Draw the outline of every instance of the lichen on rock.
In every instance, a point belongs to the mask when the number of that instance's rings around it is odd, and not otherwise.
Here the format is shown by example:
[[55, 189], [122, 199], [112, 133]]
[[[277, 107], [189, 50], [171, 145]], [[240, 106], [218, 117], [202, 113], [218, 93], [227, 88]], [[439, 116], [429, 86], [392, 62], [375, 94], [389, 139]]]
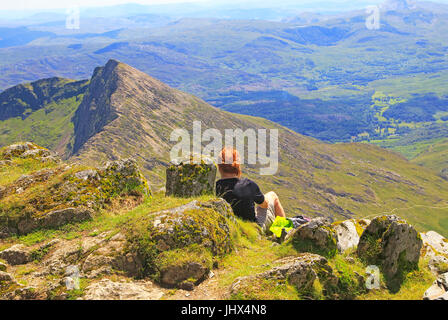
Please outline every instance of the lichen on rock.
[[28, 158], [46, 160], [59, 161], [59, 159], [51, 152], [47, 149], [30, 142], [24, 142], [5, 147], [0, 150], [0, 160], [10, 160], [17, 157], [24, 158]]
[[222, 256], [232, 251], [234, 247], [233, 241], [236, 231], [233, 213], [229, 205], [223, 199], [205, 202], [194, 201], [189, 204], [176, 208], [152, 214], [144, 221], [130, 227], [127, 233], [128, 241], [128, 251], [136, 254], [143, 262], [143, 267], [140, 276], [152, 276], [163, 285], [171, 287], [187, 285], [185, 283], [198, 284], [210, 270], [213, 257]]
[[287, 235], [286, 240], [288, 243], [292, 243], [293, 247], [300, 252], [309, 252], [319, 254], [328, 257], [332, 257], [338, 252], [337, 243], [337, 235], [334, 229], [332, 228], [330, 220], [325, 218], [316, 218], [294, 230]]
[[360, 237], [364, 231], [367, 226], [371, 222], [368, 220], [360, 220], [353, 219], [349, 220], [338, 222], [332, 224], [332, 228], [335, 230], [336, 234], [337, 245], [339, 252], [344, 252], [350, 249], [357, 247]]
[[408, 272], [418, 269], [418, 266], [422, 244], [422, 240], [420, 235], [413, 227], [397, 216], [393, 215], [389, 216], [381, 216], [374, 218], [362, 235], [360, 239], [357, 251], [358, 256], [366, 263], [379, 266], [385, 276], [389, 289], [394, 292], [398, 291], [404, 278]]
[[193, 161], [193, 159], [183, 160], [176, 159], [172, 161], [170, 166], [166, 169], [166, 196], [187, 197], [192, 197], [204, 195], [213, 195], [215, 190], [215, 182], [217, 170], [216, 164], [211, 160], [206, 158], [202, 158], [197, 161]]
[[[327, 259], [319, 255], [310, 253], [303, 253], [298, 256], [288, 257], [279, 260], [274, 263], [276, 266], [268, 271], [253, 275], [237, 278], [231, 286], [229, 292], [231, 297], [241, 299], [259, 299], [265, 297], [265, 290], [269, 288], [284, 287], [286, 283], [294, 287], [300, 297], [305, 298], [312, 298], [314, 294], [316, 283], [318, 283], [322, 291], [320, 294], [329, 299], [344, 299], [353, 298], [352, 293], [344, 287], [345, 285], [333, 268], [329, 264]], [[360, 281], [359, 286], [364, 285]]]
[[[133, 198], [136, 204], [140, 203], [151, 194], [149, 186], [134, 160], [130, 159], [110, 162], [101, 168], [89, 168], [76, 165], [58, 165], [48, 168], [40, 169], [39, 160], [31, 159], [30, 162], [16, 162], [15, 166], [23, 166], [22, 171], [30, 166], [39, 170], [23, 175], [14, 181], [2, 186], [1, 191], [2, 202], [0, 206], [0, 237], [4, 238], [11, 234], [26, 234], [40, 228], [58, 228], [68, 223], [76, 223], [91, 219], [101, 209], [112, 203], [113, 199], [128, 198]], [[33, 150], [44, 150], [34, 144], [26, 143], [3, 148], [3, 155], [12, 159]]]

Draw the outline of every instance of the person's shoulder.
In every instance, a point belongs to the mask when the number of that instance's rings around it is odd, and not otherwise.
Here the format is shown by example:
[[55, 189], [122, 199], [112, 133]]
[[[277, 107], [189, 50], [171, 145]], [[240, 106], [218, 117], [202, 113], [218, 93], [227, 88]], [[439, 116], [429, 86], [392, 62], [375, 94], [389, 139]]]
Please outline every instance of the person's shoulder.
[[252, 185], [257, 186], [257, 184], [252, 180], [248, 178], [242, 178], [239, 180], [239, 184], [240, 183], [244, 185]]

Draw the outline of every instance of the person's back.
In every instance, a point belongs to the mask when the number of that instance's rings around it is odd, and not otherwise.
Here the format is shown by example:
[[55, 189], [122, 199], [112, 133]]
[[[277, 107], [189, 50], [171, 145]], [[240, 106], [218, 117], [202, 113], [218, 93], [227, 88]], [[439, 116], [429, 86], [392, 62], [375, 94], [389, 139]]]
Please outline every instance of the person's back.
[[246, 178], [228, 178], [217, 181], [216, 186], [216, 192], [218, 196], [223, 198], [231, 205], [235, 215], [246, 220], [256, 221], [255, 203], [258, 204], [263, 204], [265, 197], [256, 183]]
[[237, 150], [230, 147], [226, 147], [221, 152], [218, 164], [219, 171], [222, 179], [216, 183], [216, 190], [217, 196], [224, 198], [231, 206], [236, 216], [247, 220], [256, 222], [261, 227], [264, 232], [268, 232], [269, 228], [277, 216], [286, 217], [282, 206], [277, 196], [274, 192], [270, 192], [263, 194], [257, 184], [249, 179], [245, 178], [241, 178], [242, 172], [240, 162], [239, 154]]

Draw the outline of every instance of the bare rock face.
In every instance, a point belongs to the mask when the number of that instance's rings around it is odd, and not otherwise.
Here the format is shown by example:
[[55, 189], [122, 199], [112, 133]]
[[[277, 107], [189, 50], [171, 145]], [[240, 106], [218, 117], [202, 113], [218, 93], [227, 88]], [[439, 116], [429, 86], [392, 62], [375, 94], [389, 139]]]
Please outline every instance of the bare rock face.
[[310, 252], [319, 254], [330, 257], [334, 256], [337, 252], [337, 235], [335, 231], [331, 226], [331, 220], [324, 218], [316, 218], [294, 230], [286, 236], [286, 241], [292, 241], [293, 246], [300, 252]]
[[428, 231], [430, 232], [422, 233], [421, 235], [423, 242], [423, 246], [421, 252], [421, 256], [425, 258], [429, 258], [428, 266], [432, 272], [436, 274], [440, 274], [448, 272], [448, 240], [438, 233], [433, 231]]
[[344, 252], [349, 249], [357, 247], [359, 242], [360, 237], [362, 233], [370, 222], [369, 220], [358, 220], [352, 219], [354, 220], [347, 220], [340, 223], [334, 223], [332, 226], [336, 233], [337, 237], [337, 245], [339, 252]]
[[423, 242], [422, 255], [425, 257], [432, 257], [438, 255], [443, 255], [448, 256], [448, 240], [441, 235], [434, 231], [430, 231], [421, 234]]
[[388, 285], [392, 291], [399, 290], [405, 273], [418, 268], [418, 263], [423, 242], [418, 232], [411, 226], [397, 216], [392, 215], [390, 216], [381, 216], [373, 219], [362, 235], [360, 239], [357, 252], [359, 257], [367, 263], [379, 266], [384, 274]]
[[142, 268], [142, 261], [135, 255], [126, 251], [126, 238], [123, 234], [119, 233], [107, 240], [97, 242], [93, 245], [98, 247], [98, 249], [89, 254], [82, 264], [82, 272], [89, 278], [94, 278], [103, 274], [111, 274], [115, 269], [123, 272], [130, 276], [138, 276]]
[[448, 272], [448, 259], [446, 256], [440, 255], [436, 255], [432, 257], [431, 257], [428, 263], [428, 266], [431, 271], [435, 274], [439, 274], [443, 273]]
[[0, 259], [1, 259], [5, 260], [8, 264], [13, 265], [20, 265], [25, 264], [31, 261], [31, 253], [22, 245], [15, 245], [13, 246], [0, 252]]
[[152, 283], [143, 281], [130, 283], [124, 282], [114, 282], [108, 279], [104, 279], [87, 287], [85, 296], [82, 298], [85, 300], [160, 300], [164, 294], [161, 290], [156, 288]]
[[423, 300], [448, 300], [448, 272], [438, 276], [440, 277], [437, 278], [437, 279], [429, 289], [424, 293]]
[[201, 163], [197, 164], [193, 163], [189, 160], [184, 161], [180, 160], [174, 161], [170, 167], [166, 171], [166, 196], [187, 197], [194, 197], [208, 194], [213, 195], [215, 191], [215, 184], [217, 169], [213, 161], [208, 161], [201, 158]]

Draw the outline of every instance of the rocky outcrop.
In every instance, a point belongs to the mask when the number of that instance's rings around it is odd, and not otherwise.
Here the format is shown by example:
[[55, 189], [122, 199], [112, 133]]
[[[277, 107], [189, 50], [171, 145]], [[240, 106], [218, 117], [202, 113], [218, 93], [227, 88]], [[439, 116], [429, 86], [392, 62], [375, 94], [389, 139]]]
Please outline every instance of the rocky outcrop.
[[[9, 204], [0, 208], [3, 213], [0, 217], [0, 237], [4, 238], [13, 233], [26, 234], [40, 228], [57, 228], [69, 223], [76, 223], [92, 219], [95, 213], [109, 204], [115, 199], [133, 198], [136, 204], [140, 203], [143, 199], [151, 194], [149, 186], [134, 160], [128, 159], [109, 162], [102, 168], [88, 169], [75, 165], [69, 166], [63, 165], [52, 168], [46, 168], [23, 176], [2, 188], [2, 197], [10, 200], [4, 202]], [[19, 144], [3, 149], [3, 154], [9, 157], [17, 158], [26, 152], [27, 148], [34, 148], [34, 144]], [[15, 198], [14, 195], [21, 195]]]
[[310, 252], [320, 254], [329, 257], [334, 256], [337, 252], [337, 235], [335, 230], [331, 226], [331, 220], [324, 218], [316, 218], [294, 230], [287, 235], [286, 241], [290, 241], [295, 248], [300, 252]]
[[43, 161], [58, 161], [57, 157], [52, 153], [48, 150], [30, 142], [23, 142], [25, 143], [20, 143], [8, 146], [0, 150], [0, 159], [6, 160], [10, 160], [18, 157], [23, 158], [40, 159]]
[[433, 231], [428, 231], [430, 232], [422, 233], [421, 235], [423, 242], [423, 246], [421, 252], [422, 257], [429, 259], [428, 266], [432, 272], [436, 274], [440, 274], [448, 272], [448, 240], [438, 233]]
[[[327, 259], [316, 254], [305, 253], [295, 257], [289, 257], [281, 259], [275, 262], [275, 267], [265, 272], [250, 276], [242, 277], [237, 278], [230, 287], [230, 296], [234, 298], [253, 299], [259, 299], [263, 297], [263, 293], [264, 287], [278, 287], [284, 285], [285, 282], [295, 287], [300, 296], [309, 298], [313, 295], [314, 286], [317, 281], [322, 288], [321, 294], [330, 299], [345, 299], [350, 298], [350, 290], [343, 291], [344, 286], [337, 275], [328, 263]], [[360, 289], [364, 284], [364, 279], [353, 274], [353, 281]]]
[[0, 272], [0, 282], [5, 282], [7, 283], [14, 282], [14, 278], [8, 273], [1, 271]]
[[[232, 285], [230, 289], [231, 295], [237, 295], [240, 293], [248, 294], [247, 291], [254, 287], [254, 283], [263, 280], [286, 280], [297, 288], [298, 291], [304, 292], [311, 289], [315, 280], [318, 278], [318, 273], [322, 274], [323, 272], [327, 275], [332, 276], [332, 270], [325, 258], [321, 256], [313, 254], [303, 254], [297, 257], [289, 257], [275, 262], [278, 266], [266, 272], [250, 276], [237, 278]], [[335, 277], [333, 280], [338, 281]]]
[[361, 220], [351, 219], [353, 220], [348, 220], [333, 224], [332, 226], [336, 233], [337, 245], [339, 252], [344, 252], [350, 249], [358, 247], [359, 240], [366, 227], [370, 224], [370, 220]]
[[202, 158], [196, 162], [198, 163], [193, 163], [193, 159], [183, 160], [173, 160], [173, 161], [166, 171], [166, 196], [187, 197], [194, 197], [208, 194], [212, 196], [215, 192], [215, 184], [217, 169], [216, 164], [211, 160]]
[[31, 261], [31, 253], [22, 245], [15, 245], [13, 246], [0, 252], [0, 259], [1, 259], [5, 260], [8, 264], [15, 266], [13, 265], [20, 265], [25, 264]]
[[232, 251], [234, 245], [232, 239], [235, 232], [234, 217], [231, 208], [223, 199], [205, 202], [195, 201], [184, 206], [156, 213], [128, 231], [128, 251], [135, 254], [143, 263], [143, 275], [155, 274], [161, 284], [170, 287], [177, 287], [190, 288], [205, 279], [213, 265], [213, 257], [223, 255]]
[[373, 219], [362, 235], [360, 239], [357, 251], [359, 257], [366, 263], [379, 266], [384, 274], [389, 288], [393, 291], [398, 291], [406, 273], [417, 268], [420, 257], [420, 252], [423, 243], [420, 235], [413, 227], [397, 216], [392, 215], [390, 216], [381, 216]]

